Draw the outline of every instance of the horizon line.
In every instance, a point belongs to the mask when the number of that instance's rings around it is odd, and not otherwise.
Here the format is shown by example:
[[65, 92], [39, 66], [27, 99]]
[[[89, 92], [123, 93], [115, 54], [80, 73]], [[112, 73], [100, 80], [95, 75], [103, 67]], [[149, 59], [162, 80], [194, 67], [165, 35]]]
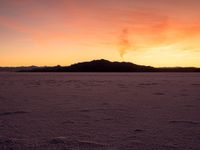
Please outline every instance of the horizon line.
[[80, 63], [89, 62], [103, 60], [111, 62], [127, 63], [135, 64], [138, 65], [143, 66], [147, 66], [155, 68], [200, 68], [200, 65], [199, 67], [191, 66], [170, 66], [172, 67], [166, 66], [158, 66], [160, 67], [156, 66], [150, 65], [137, 64], [132, 62], [126, 61], [112, 61], [105, 59], [96, 59], [92, 60], [84, 61], [72, 63], [68, 65], [59, 65], [61, 64], [53, 65], [27, 65], [11, 66], [0, 66], [0, 68], [13, 68], [28, 67], [58, 67], [56, 66], [64, 67], [68, 67], [72, 65]]

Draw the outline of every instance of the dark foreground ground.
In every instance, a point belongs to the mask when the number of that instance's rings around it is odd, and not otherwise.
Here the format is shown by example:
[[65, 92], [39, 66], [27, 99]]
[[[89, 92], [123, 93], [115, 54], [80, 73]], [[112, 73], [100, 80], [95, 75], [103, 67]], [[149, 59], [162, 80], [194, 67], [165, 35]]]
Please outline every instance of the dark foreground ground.
[[0, 150], [93, 150], [200, 150], [200, 74], [196, 73], [128, 73], [68, 73], [0, 73]]

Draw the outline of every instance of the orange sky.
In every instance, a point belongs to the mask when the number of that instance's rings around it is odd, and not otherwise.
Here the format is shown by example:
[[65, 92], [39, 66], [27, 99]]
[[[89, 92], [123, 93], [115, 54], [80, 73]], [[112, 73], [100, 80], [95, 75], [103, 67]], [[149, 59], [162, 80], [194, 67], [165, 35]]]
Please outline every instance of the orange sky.
[[46, 65], [68, 65], [77, 62], [102, 58], [114, 61], [129, 61], [138, 64], [157, 66], [193, 66], [200, 67], [200, 8], [200, 0], [0, 0], [0, 66], [22, 66], [37, 65], [41, 66]]

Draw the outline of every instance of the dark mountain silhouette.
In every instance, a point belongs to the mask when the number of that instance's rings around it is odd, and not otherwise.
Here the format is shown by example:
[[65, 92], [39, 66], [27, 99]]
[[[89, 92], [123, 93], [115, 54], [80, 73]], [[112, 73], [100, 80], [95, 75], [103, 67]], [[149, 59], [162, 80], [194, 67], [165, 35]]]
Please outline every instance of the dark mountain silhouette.
[[124, 62], [111, 62], [107, 60], [103, 60], [103, 59], [101, 60], [95, 60], [90, 62], [86, 62], [74, 64], [68, 67], [67, 70], [73, 72], [136, 72], [149, 71], [153, 71], [154, 69], [153, 67], [137, 65], [132, 63]]
[[0, 67], [0, 72], [17, 72], [22, 70], [26, 71], [30, 71], [34, 69], [37, 69], [39, 67], [35, 66], [29, 66], [25, 67], [21, 66], [23, 67]]
[[165, 68], [155, 68], [150, 66], [146, 66], [134, 64], [129, 62], [111, 62], [107, 60], [102, 59], [100, 60], [95, 60], [88, 62], [84, 62], [78, 63], [68, 66], [62, 66], [46, 67], [38, 67], [22, 69], [21, 68], [20, 72], [200, 72], [200, 68], [188, 67], [183, 67]]

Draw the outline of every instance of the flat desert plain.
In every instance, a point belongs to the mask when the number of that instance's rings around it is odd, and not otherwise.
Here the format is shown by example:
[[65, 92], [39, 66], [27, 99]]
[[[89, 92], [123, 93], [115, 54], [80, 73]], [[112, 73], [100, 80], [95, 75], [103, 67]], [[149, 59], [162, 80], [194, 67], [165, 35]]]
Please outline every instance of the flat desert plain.
[[100, 150], [200, 150], [200, 74], [196, 73], [0, 73], [0, 149], [3, 150]]

